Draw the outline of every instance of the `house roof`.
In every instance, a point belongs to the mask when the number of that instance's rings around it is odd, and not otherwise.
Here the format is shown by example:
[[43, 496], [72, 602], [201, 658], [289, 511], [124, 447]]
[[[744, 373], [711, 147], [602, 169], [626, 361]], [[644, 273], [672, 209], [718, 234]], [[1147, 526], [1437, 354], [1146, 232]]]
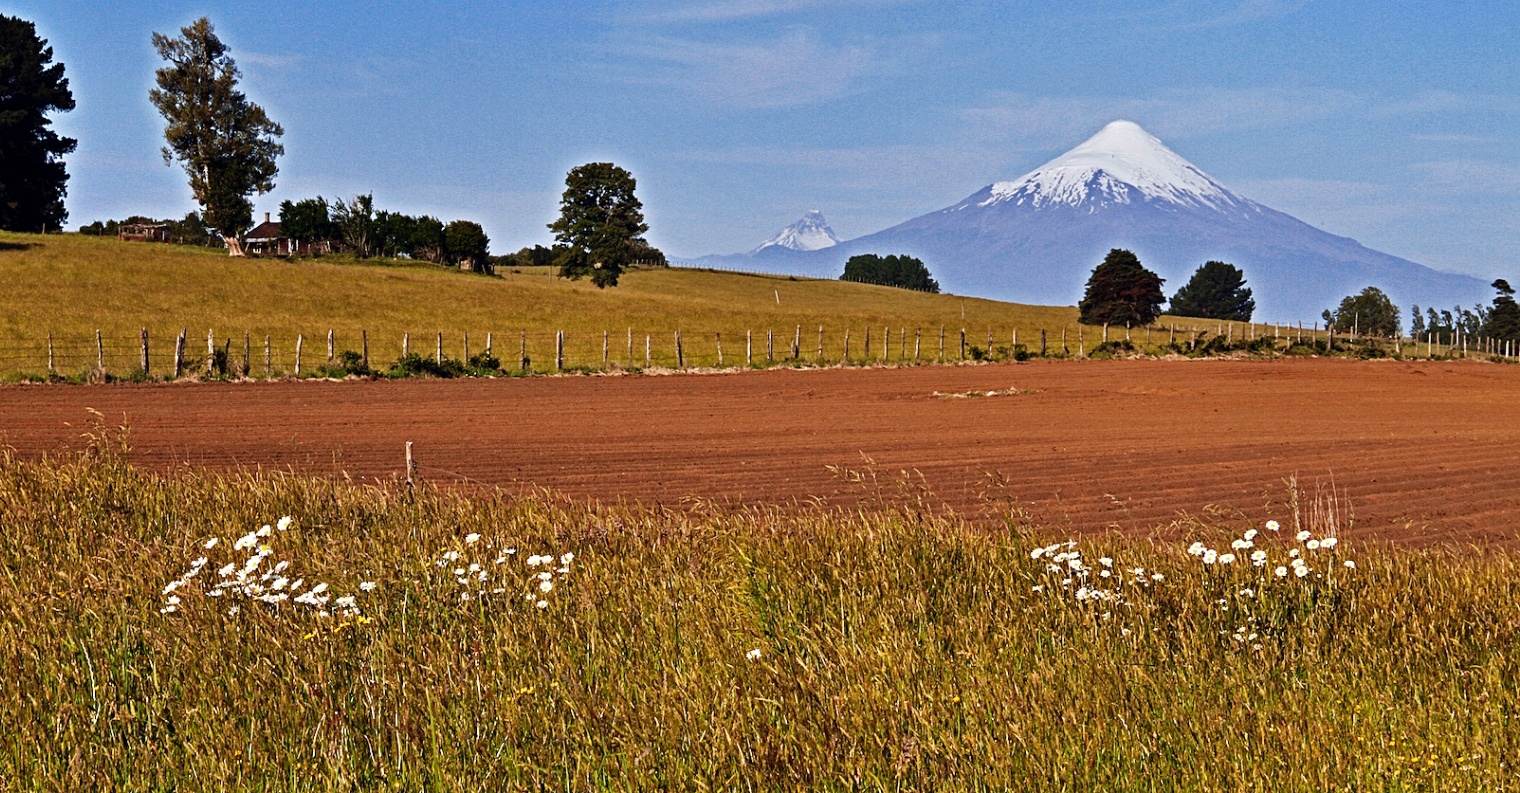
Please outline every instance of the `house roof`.
[[282, 237], [281, 228], [281, 224], [277, 221], [268, 221], [266, 220], [248, 232], [245, 236], [245, 240], [274, 240]]

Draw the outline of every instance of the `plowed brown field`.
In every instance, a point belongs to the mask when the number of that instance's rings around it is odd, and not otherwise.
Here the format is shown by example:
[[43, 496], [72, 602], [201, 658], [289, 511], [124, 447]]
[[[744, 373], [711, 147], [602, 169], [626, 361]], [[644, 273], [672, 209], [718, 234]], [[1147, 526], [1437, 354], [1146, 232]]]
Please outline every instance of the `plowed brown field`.
[[[917, 471], [936, 499], [968, 513], [1015, 503], [1048, 526], [1079, 531], [1111, 527], [1144, 531], [1217, 506], [1256, 519], [1282, 516], [1286, 477], [1295, 474], [1308, 491], [1332, 480], [1353, 500], [1358, 535], [1417, 542], [1443, 539], [1514, 542], [1520, 524], [1520, 368], [1473, 363], [1140, 360], [886, 369], [842, 369], [650, 376], [511, 379], [0, 387], [0, 443], [32, 456], [75, 444], [91, 407], [131, 427], [132, 460], [147, 466], [288, 469], [390, 480], [402, 471], [404, 441], [412, 440], [424, 475], [438, 481], [487, 483], [515, 490], [543, 486], [579, 497], [678, 504], [689, 495], [721, 502], [849, 502], [875, 492], [828, 466], [875, 472], [877, 486], [894, 493], [901, 470]], [[1009, 389], [1017, 392], [963, 399], [934, 395]]]

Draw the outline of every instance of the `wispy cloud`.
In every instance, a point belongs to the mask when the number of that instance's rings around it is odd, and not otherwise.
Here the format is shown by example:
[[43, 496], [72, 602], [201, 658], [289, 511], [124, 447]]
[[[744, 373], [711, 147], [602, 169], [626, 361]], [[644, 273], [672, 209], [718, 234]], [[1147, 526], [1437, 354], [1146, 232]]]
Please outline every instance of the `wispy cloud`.
[[773, 108], [806, 106], [865, 91], [874, 79], [895, 72], [905, 61], [904, 52], [921, 52], [933, 46], [932, 38], [921, 38], [911, 47], [897, 46], [901, 43], [867, 38], [841, 43], [827, 41], [811, 28], [790, 27], [768, 41], [722, 42], [670, 37], [646, 37], [613, 45], [621, 77], [629, 82], [672, 88], [716, 104], [745, 108]]
[[1001, 94], [985, 104], [962, 111], [965, 118], [989, 139], [1019, 140], [1033, 147], [1060, 145], [1094, 132], [1105, 123], [1120, 118], [1132, 119], [1165, 139], [1286, 125], [1338, 116], [1365, 106], [1365, 100], [1345, 90], [1316, 88], [1253, 88], [1239, 89], [1211, 88], [1191, 91], [1176, 90], [1141, 98], [1081, 96], [1071, 97], [1035, 97], [1016, 94]]
[[1276, 19], [1293, 14], [1308, 4], [1308, 0], [1245, 0], [1231, 10], [1191, 22], [1183, 22], [1180, 27], [1193, 28], [1227, 27], [1254, 23], [1260, 21]]
[[1278, 19], [1293, 14], [1308, 5], [1308, 0], [1241, 0], [1230, 7], [1220, 10], [1221, 3], [1196, 0], [1174, 0], [1173, 2], [1149, 4], [1139, 9], [1076, 16], [1068, 19], [1068, 23], [1079, 26], [1096, 25], [1106, 26], [1123, 25], [1128, 31], [1152, 33], [1168, 31], [1231, 27]]
[[620, 20], [627, 23], [657, 24], [662, 23], [710, 23], [789, 15], [812, 11], [854, 6], [886, 6], [907, 4], [921, 0], [720, 0], [713, 2], [679, 3], [661, 8], [645, 8], [619, 16]]
[[302, 54], [278, 53], [270, 53], [248, 50], [240, 50], [235, 53], [235, 58], [238, 63], [245, 65], [251, 65], [272, 70], [284, 70], [299, 65], [306, 57]]
[[1449, 160], [1417, 163], [1410, 167], [1425, 180], [1426, 184], [1471, 195], [1482, 194], [1520, 197], [1520, 165], [1473, 160]]

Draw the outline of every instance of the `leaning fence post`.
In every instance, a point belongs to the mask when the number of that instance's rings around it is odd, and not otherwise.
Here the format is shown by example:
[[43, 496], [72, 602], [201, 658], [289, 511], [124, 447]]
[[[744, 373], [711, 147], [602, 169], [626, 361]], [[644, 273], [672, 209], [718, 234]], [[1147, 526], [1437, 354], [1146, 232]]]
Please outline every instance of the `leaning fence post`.
[[768, 328], [767, 331], [767, 340], [766, 344], [767, 356], [767, 362], [774, 362], [773, 347], [773, 330]]
[[718, 364], [720, 368], [723, 366], [724, 362], [721, 339], [721, 332], [715, 333]]
[[367, 330], [361, 330], [361, 359], [363, 368], [367, 370], [369, 367], [369, 356], [367, 338]]
[[794, 339], [792, 347], [792, 358], [794, 361], [800, 359], [800, 336], [801, 326], [797, 324], [795, 331]]
[[140, 331], [141, 353], [141, 368], [144, 375], [148, 375], [150, 370], [148, 330], [144, 327]]
[[184, 347], [186, 340], [188, 329], [182, 327], [181, 333], [176, 338], [173, 366], [173, 377], [177, 380], [181, 375], [183, 366], [184, 354]]
[[97, 352], [97, 374], [103, 378], [104, 374], [104, 363], [103, 340], [101, 332], [98, 328], [96, 332]]
[[678, 369], [684, 369], [684, 354], [682, 342], [681, 333], [678, 328], [674, 333], [676, 351], [677, 365]]
[[849, 358], [850, 332], [849, 328], [847, 328], [844, 334], [843, 355], [841, 363], [848, 364]]
[[921, 348], [921, 328], [915, 328], [915, 341], [914, 354], [913, 358], [915, 362], [919, 361]]

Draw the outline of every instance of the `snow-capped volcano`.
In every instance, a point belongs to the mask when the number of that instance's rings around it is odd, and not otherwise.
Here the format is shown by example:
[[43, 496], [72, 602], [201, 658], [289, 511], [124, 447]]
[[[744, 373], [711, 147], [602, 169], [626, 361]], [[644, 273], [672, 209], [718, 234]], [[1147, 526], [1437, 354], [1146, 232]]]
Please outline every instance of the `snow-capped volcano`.
[[837, 245], [840, 241], [819, 210], [810, 210], [800, 219], [749, 252], [750, 256], [768, 248], [776, 247], [799, 251], [812, 251], [824, 249]]
[[1155, 200], [1218, 210], [1243, 208], [1251, 203], [1230, 191], [1133, 122], [1120, 120], [1111, 122], [1087, 141], [1017, 180], [998, 182], [987, 188], [988, 194], [976, 206], [1009, 203], [1039, 208], [1058, 204], [1082, 208], [1092, 213], [1115, 204], [1129, 204], [1136, 201]]
[[826, 250], [785, 244], [792, 228], [748, 254], [706, 257], [700, 260], [733, 268], [837, 278], [849, 256], [864, 253], [912, 255], [921, 258], [946, 291], [1035, 304], [1073, 305], [1081, 298], [1087, 277], [1111, 248], [1127, 248], [1165, 279], [1165, 292], [1174, 294], [1206, 260], [1226, 261], [1243, 269], [1258, 306], [1258, 321], [1315, 321], [1323, 310], [1370, 285], [1383, 289], [1400, 307], [1484, 303], [1491, 295], [1484, 281], [1469, 276], [1438, 272], [1319, 229], [1233, 192], [1131, 121], [1113, 121], [1083, 143], [1017, 179], [992, 183], [955, 205], [920, 216], [873, 234], [839, 243], [830, 232]]

